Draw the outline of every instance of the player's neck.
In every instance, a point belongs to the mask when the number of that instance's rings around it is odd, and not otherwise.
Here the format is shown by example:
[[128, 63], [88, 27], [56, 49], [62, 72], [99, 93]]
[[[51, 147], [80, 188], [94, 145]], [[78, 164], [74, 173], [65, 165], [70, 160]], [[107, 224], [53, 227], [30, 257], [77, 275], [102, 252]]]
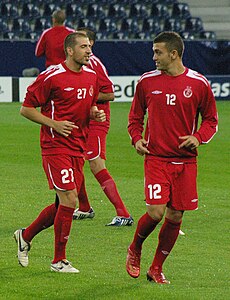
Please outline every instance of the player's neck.
[[178, 76], [184, 73], [186, 68], [184, 67], [182, 63], [181, 64], [173, 65], [166, 70], [165, 71], [166, 74], [170, 76]]
[[65, 62], [66, 65], [68, 69], [69, 69], [74, 72], [78, 72], [77, 73], [81, 72], [82, 68], [82, 65], [80, 64], [78, 64], [74, 62], [67, 59]]

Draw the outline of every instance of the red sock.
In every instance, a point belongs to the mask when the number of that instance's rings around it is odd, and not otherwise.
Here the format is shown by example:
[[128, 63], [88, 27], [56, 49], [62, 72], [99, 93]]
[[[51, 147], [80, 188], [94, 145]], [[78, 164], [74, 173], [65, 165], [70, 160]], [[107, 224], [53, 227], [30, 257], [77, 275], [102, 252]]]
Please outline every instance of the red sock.
[[55, 204], [53, 204], [43, 209], [41, 213], [39, 215], [34, 221], [34, 222], [29, 225], [23, 232], [23, 237], [26, 241], [31, 242], [31, 241], [34, 237], [36, 235], [41, 231], [53, 225], [54, 224], [54, 220], [57, 212], [57, 208], [56, 208]]
[[55, 243], [55, 248], [53, 264], [61, 260], [66, 259], [66, 246], [69, 236], [71, 227], [74, 208], [67, 207], [62, 205], [59, 205], [56, 216], [54, 222]]
[[88, 197], [85, 186], [85, 181], [84, 179], [80, 188], [80, 190], [78, 194], [79, 204], [79, 210], [84, 212], [88, 212], [90, 210], [90, 206], [89, 202]]
[[102, 189], [110, 201], [114, 206], [116, 210], [116, 212], [118, 216], [122, 216], [128, 218], [130, 215], [127, 210], [119, 194], [115, 183], [113, 179], [107, 170], [108, 169], [103, 169], [95, 175], [95, 176], [97, 180], [100, 184]]
[[150, 217], [148, 213], [145, 213], [139, 220], [137, 226], [133, 241], [131, 245], [130, 246], [131, 250], [133, 250], [137, 252], [141, 252], [143, 242], [151, 233], [155, 228], [159, 222], [159, 221], [154, 220]]
[[177, 223], [166, 218], [165, 217], [165, 221], [161, 228], [159, 235], [159, 240], [158, 244], [152, 265], [152, 267], [157, 267], [162, 268], [162, 266], [165, 260], [171, 251], [178, 237], [181, 224], [181, 222]]

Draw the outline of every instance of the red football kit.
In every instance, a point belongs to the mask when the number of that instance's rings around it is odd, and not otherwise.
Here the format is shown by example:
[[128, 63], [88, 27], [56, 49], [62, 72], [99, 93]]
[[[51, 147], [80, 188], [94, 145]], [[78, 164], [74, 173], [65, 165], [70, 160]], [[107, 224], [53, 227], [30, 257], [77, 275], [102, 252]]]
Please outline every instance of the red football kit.
[[[98, 87], [97, 76], [95, 72], [84, 66], [80, 72], [74, 72], [67, 68], [64, 62], [59, 65], [52, 67], [41, 73], [33, 84], [28, 87], [26, 96], [23, 105], [29, 107], [41, 107], [41, 113], [49, 118], [60, 121], [65, 120], [73, 122], [78, 128], [74, 128], [68, 137], [64, 137], [51, 128], [43, 125], [41, 127], [40, 141], [41, 145], [43, 160], [43, 165], [48, 178], [49, 182], [51, 188], [55, 187], [66, 190], [72, 189], [76, 187], [74, 181], [76, 181], [74, 171], [77, 165], [83, 165], [78, 162], [73, 162], [73, 158], [80, 157], [83, 161], [86, 148], [86, 142], [90, 117], [90, 107], [96, 105], [98, 94]], [[51, 158], [48, 156], [56, 156], [56, 162]]]
[[60, 63], [65, 60], [66, 56], [64, 50], [64, 41], [67, 35], [73, 32], [75, 32], [75, 30], [64, 26], [54, 26], [54, 27], [44, 30], [37, 43], [35, 51], [35, 55], [39, 57], [44, 55], [46, 58], [46, 68], [50, 66], [51, 65], [56, 65]]
[[[110, 125], [110, 105], [109, 101], [98, 101], [97, 106], [99, 110], [103, 110], [106, 114], [106, 122], [97, 122], [93, 120], [90, 120], [90, 127], [88, 139], [87, 144], [87, 159], [92, 160], [100, 156], [102, 159], [106, 159], [106, 136], [108, 132]], [[96, 72], [98, 76], [99, 92], [108, 93], [114, 93], [114, 87], [112, 82], [109, 78], [105, 67], [102, 63], [99, 58], [92, 54], [90, 58], [90, 64], [87, 66]]]
[[[138, 83], [129, 116], [128, 130], [134, 144], [142, 138], [142, 133], [144, 129], [144, 117], [147, 112], [148, 118], [146, 124], [145, 137], [147, 144], [147, 148], [150, 152], [145, 158], [145, 192], [147, 204], [162, 204], [170, 201], [169, 205], [180, 210], [193, 209], [197, 209], [196, 174], [196, 167], [190, 165], [192, 164], [196, 165], [197, 150], [191, 150], [184, 147], [180, 149], [178, 146], [184, 141], [179, 139], [180, 136], [193, 135], [198, 139], [199, 143], [204, 144], [210, 141], [217, 131], [217, 126], [218, 122], [215, 99], [209, 84], [206, 78], [200, 74], [190, 69], [186, 68], [185, 72], [178, 76], [170, 76], [158, 70], [153, 71], [143, 74]], [[198, 119], [200, 113], [202, 121], [198, 130]], [[177, 191], [176, 196], [173, 192]]]

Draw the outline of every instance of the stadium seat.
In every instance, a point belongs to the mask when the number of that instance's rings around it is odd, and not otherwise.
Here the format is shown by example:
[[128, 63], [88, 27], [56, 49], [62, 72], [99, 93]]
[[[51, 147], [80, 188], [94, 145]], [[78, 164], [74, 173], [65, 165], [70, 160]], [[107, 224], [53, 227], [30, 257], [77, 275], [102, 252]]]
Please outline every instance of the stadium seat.
[[76, 27], [78, 28], [81, 27], [87, 27], [92, 29], [93, 30], [97, 31], [96, 28], [96, 23], [93, 18], [85, 18], [83, 19], [79, 19], [78, 24]]
[[18, 9], [16, 5], [9, 3], [4, 3], [4, 1], [1, 5], [1, 16], [13, 17], [17, 17], [19, 15], [18, 13]]
[[22, 7], [21, 17], [22, 16], [36, 18], [40, 17], [40, 10], [38, 6], [34, 4], [30, 3], [24, 3]]
[[8, 31], [10, 32], [6, 32], [3, 34], [3, 38], [9, 40], [19, 40], [25, 36], [23, 35], [24, 36], [17, 34], [19, 33], [12, 32], [14, 31]]
[[13, 25], [12, 27], [13, 31], [18, 32], [24, 32], [26, 33], [31, 31], [30, 23], [25, 19], [23, 18], [17, 18], [13, 20]]
[[187, 40], [192, 40], [196, 39], [196, 37], [194, 33], [186, 31], [182, 31], [180, 34], [182, 38], [182, 39]]
[[140, 31], [139, 25], [137, 19], [127, 18], [128, 19], [123, 19], [121, 25], [121, 31], [127, 32], [131, 33], [131, 32], [135, 34], [136, 33]]
[[50, 20], [49, 22], [49, 18], [37, 18], [35, 21], [34, 31], [36, 32], [40, 32], [46, 29], [51, 27], [52, 26]]
[[113, 33], [117, 31], [117, 27], [115, 22], [109, 18], [104, 18], [106, 19], [101, 19], [99, 24], [99, 28], [98, 31], [103, 32]]
[[4, 18], [0, 18], [0, 32], [4, 33], [8, 31], [9, 31], [8, 24], [7, 25], [7, 20]]
[[174, 31], [178, 32], [178, 33], [182, 31], [182, 28], [180, 20], [177, 18], [167, 18], [164, 23], [164, 30], [169, 31]]
[[40, 36], [41, 35], [37, 32], [30, 32], [26, 34], [26, 39], [28, 39], [35, 42], [38, 41], [38, 40]]
[[88, 18], [92, 18], [90, 17], [97, 18], [103, 18], [105, 17], [105, 13], [102, 6], [96, 3], [92, 4], [89, 4], [87, 9], [86, 16]]
[[202, 18], [196, 17], [191, 17], [186, 20], [185, 27], [185, 31], [189, 31], [198, 33], [199, 32], [203, 31], [203, 23], [201, 19]]
[[115, 18], [126, 18], [127, 16], [127, 14], [124, 6], [116, 3], [114, 4], [110, 4], [108, 10], [108, 17]]
[[52, 3], [45, 3], [44, 6], [43, 16], [51, 17], [52, 14], [54, 10], [60, 9], [60, 7]]
[[169, 11], [166, 5], [164, 4], [159, 3], [157, 4], [153, 4], [151, 8], [151, 11], [150, 16], [154, 17], [158, 17], [162, 19], [170, 18], [169, 17]]
[[129, 38], [129, 33], [126, 31], [118, 31], [120, 32], [115, 32], [113, 35], [113, 39], [124, 40], [128, 40]]
[[146, 33], [148, 32], [152, 32], [159, 33], [161, 31], [160, 22], [158, 18], [152, 18], [150, 17], [145, 19], [144, 18], [142, 28], [142, 32]]
[[80, 6], [77, 4], [70, 3], [66, 5], [66, 10], [65, 8], [66, 14], [66, 16], [69, 17], [84, 18], [84, 14], [82, 10], [81, 6]]
[[138, 3], [134, 4], [133, 3], [130, 7], [129, 17], [136, 17], [147, 18], [148, 16], [148, 11], [146, 7], [147, 6], [142, 5]]
[[199, 35], [200, 40], [201, 39], [216, 40], [216, 33], [213, 31], [201, 31]]
[[174, 3], [172, 9], [172, 17], [177, 18], [186, 19], [191, 17], [190, 11], [189, 9], [189, 5], [186, 3]]

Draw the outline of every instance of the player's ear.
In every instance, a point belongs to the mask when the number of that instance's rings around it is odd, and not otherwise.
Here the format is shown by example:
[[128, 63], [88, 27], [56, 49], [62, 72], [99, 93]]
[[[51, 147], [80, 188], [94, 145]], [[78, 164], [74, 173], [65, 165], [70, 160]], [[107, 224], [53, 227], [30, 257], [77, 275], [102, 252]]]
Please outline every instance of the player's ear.
[[68, 56], [72, 56], [73, 52], [73, 49], [71, 47], [67, 47], [66, 49]]
[[172, 59], [176, 59], [178, 57], [178, 53], [177, 50], [172, 50], [170, 53], [170, 55]]

